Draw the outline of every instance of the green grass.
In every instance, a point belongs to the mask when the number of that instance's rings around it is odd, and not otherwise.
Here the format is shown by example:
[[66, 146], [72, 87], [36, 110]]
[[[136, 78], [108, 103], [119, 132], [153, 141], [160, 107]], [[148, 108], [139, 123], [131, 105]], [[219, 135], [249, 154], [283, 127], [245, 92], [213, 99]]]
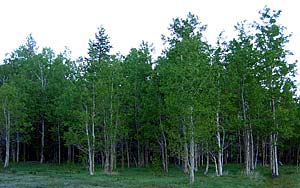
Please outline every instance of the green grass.
[[15, 188], [22, 187], [86, 187], [99, 187], [114, 188], [118, 187], [125, 188], [151, 188], [155, 187], [162, 188], [186, 188], [194, 187], [215, 188], [219, 187], [226, 188], [251, 188], [260, 188], [264, 187], [277, 188], [295, 188], [300, 187], [300, 171], [298, 172], [296, 166], [284, 166], [280, 168], [280, 176], [276, 178], [271, 177], [269, 168], [258, 167], [250, 176], [245, 176], [243, 170], [243, 166], [234, 164], [226, 165], [224, 168], [224, 177], [216, 177], [214, 174], [214, 169], [212, 165], [208, 174], [209, 175], [203, 175], [204, 169], [200, 168], [195, 177], [195, 183], [192, 187], [188, 183], [188, 176], [182, 173], [182, 171], [177, 167], [172, 167], [167, 175], [150, 168], [132, 168], [123, 170], [119, 169], [111, 176], [104, 174], [102, 169], [98, 168], [94, 177], [89, 176], [86, 168], [79, 165], [69, 165], [65, 164], [61, 165], [55, 164], [41, 164], [33, 162], [26, 162], [28, 163], [13, 164], [7, 169], [0, 168], [0, 187], [11, 187]]

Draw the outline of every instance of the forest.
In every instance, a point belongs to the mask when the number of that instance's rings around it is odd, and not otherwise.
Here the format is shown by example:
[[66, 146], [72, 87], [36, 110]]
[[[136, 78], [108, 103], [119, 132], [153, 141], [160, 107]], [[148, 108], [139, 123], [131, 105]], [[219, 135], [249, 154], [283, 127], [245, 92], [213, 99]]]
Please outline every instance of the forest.
[[281, 11], [266, 7], [259, 12], [260, 19], [252, 22], [242, 21], [235, 25], [236, 37], [227, 40], [221, 32], [215, 45], [209, 44], [203, 36], [207, 27], [196, 15], [189, 13], [186, 18], [174, 18], [168, 28], [169, 33], [161, 35], [164, 49], [159, 57], [153, 58], [152, 52], [154, 48], [150, 43], [142, 41], [139, 47], [131, 49], [127, 55], [111, 53], [110, 37], [103, 26], [99, 27], [93, 38], [87, 41], [89, 45], [87, 57], [79, 57], [75, 60], [71, 59], [69, 49], [56, 55], [50, 47], [39, 47], [33, 36], [29, 35], [24, 43], [15, 50], [8, 54], [0, 66], [0, 159], [4, 169], [24, 161], [38, 161], [42, 163], [68, 164], [75, 163], [86, 167], [86, 173], [92, 176], [100, 170], [109, 175], [120, 169], [142, 167], [148, 168], [155, 167], [167, 174], [171, 166], [176, 166], [188, 177], [189, 183], [193, 183], [201, 166], [205, 175], [211, 167], [216, 176], [225, 176], [226, 164], [242, 164], [245, 176], [251, 175], [259, 165], [268, 168], [270, 175], [276, 177], [280, 175], [280, 168], [284, 165], [299, 165], [300, 155], [300, 108], [295, 78], [297, 62], [288, 62], [289, 57], [294, 54], [286, 48], [291, 35], [284, 26], [278, 23]]

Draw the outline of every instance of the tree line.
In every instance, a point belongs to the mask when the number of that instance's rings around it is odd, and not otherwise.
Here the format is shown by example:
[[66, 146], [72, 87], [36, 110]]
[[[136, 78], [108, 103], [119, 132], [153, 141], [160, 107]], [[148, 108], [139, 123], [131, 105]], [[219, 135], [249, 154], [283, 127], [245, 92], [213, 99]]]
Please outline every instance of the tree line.
[[299, 136], [299, 118], [300, 112], [295, 80], [296, 62], [287, 62], [288, 56], [293, 54], [285, 48], [291, 35], [286, 33], [286, 28], [277, 22], [281, 12], [266, 7], [259, 12], [260, 20], [254, 22], [240, 21], [235, 27], [238, 36], [228, 41], [220, 33], [216, 45], [210, 45], [203, 36], [207, 26], [200, 22], [197, 16], [190, 13], [184, 18], [174, 18], [169, 26], [169, 34], [161, 36], [165, 47], [160, 57], [154, 60], [152, 54], [153, 46], [143, 41], [138, 48], [132, 48], [127, 56], [109, 53], [112, 47], [105, 29], [101, 26], [90, 41], [87, 56], [72, 60], [68, 49], [56, 55], [51, 48], [39, 49], [32, 35], [28, 36], [25, 43], [9, 54], [0, 67], [0, 101], [2, 113], [0, 115], [1, 143], [0, 155], [5, 167], [9, 167], [9, 162], [37, 160], [41, 162], [77, 162], [88, 166], [89, 175], [95, 175], [95, 165], [101, 166], [107, 174], [111, 174], [116, 168], [158, 166], [167, 174], [170, 164], [181, 167], [184, 173], [189, 175], [190, 183], [194, 182], [194, 174], [200, 166], [205, 166], [205, 174], [212, 163], [215, 167], [216, 176], [223, 176], [223, 165], [227, 163], [245, 163], [245, 175], [250, 175], [257, 165], [269, 166], [273, 176], [279, 176], [279, 166], [284, 163], [298, 164], [300, 151]]

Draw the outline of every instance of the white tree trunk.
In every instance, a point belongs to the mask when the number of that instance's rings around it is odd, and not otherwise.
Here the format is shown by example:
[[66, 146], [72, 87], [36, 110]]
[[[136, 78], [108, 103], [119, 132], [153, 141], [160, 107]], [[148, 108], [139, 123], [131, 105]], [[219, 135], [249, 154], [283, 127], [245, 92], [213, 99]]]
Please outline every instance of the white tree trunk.
[[5, 107], [3, 108], [4, 112], [6, 127], [5, 131], [6, 133], [6, 138], [5, 136], [6, 144], [6, 152], [5, 159], [4, 168], [8, 167], [9, 165], [10, 149], [10, 123], [11, 125], [10, 118], [10, 111]]
[[193, 184], [194, 182], [195, 163], [195, 152], [194, 135], [194, 131], [193, 114], [193, 109], [191, 106], [191, 113], [190, 126], [191, 130], [190, 135], [190, 151], [189, 164], [189, 168], [190, 184]]
[[88, 155], [89, 171], [90, 175], [94, 175], [94, 168], [93, 170], [94, 164], [93, 165], [94, 160], [91, 158], [93, 157], [92, 153], [92, 149], [91, 146], [89, 133], [88, 118], [88, 113], [87, 106], [85, 106], [86, 110], [85, 108], [86, 114], [86, 120], [85, 124], [86, 130], [87, 141], [88, 147]]
[[277, 136], [275, 132], [274, 137], [274, 176], [279, 176], [278, 161], [277, 145]]
[[250, 164], [250, 138], [249, 131], [247, 128], [245, 131], [245, 155], [246, 171], [246, 175], [250, 175], [251, 171]]
[[[272, 163], [271, 162], [272, 169], [272, 175], [275, 176], [279, 176], [278, 161], [277, 144], [277, 131], [271, 133], [271, 149], [272, 155], [271, 153]], [[272, 99], [272, 103], [273, 121], [273, 126], [277, 129], [278, 129], [278, 125], [276, 121], [276, 114], [275, 101], [273, 96]]]
[[221, 143], [220, 125], [219, 118], [219, 114], [217, 111], [217, 119], [216, 123], [217, 127], [217, 134], [216, 132], [218, 150], [218, 154], [217, 161], [218, 159], [217, 165], [218, 173], [217, 171], [217, 176], [222, 176], [223, 174], [223, 147]]
[[209, 154], [208, 147], [208, 143], [206, 143], [206, 167], [204, 173], [205, 176], [208, 172], [209, 164]]
[[[208, 173], [209, 167], [209, 153], [207, 150], [206, 155], [206, 166], [204, 174], [206, 175]], [[208, 149], [208, 148], [207, 147], [207, 149]]]
[[195, 164], [195, 160], [194, 153], [195, 155], [194, 149], [195, 147], [194, 140], [193, 136], [191, 136], [190, 143], [190, 152], [189, 167], [189, 173], [190, 179], [189, 177], [190, 181], [189, 180], [190, 184], [193, 184], [194, 182], [194, 178]]
[[163, 168], [166, 173], [168, 173], [168, 158], [167, 143], [166, 137], [164, 131], [162, 124], [161, 118], [161, 114], [160, 117], [160, 122], [161, 136], [161, 140], [163, 141], [159, 141], [159, 142], [161, 149], [162, 158]]
[[249, 132], [250, 136], [250, 150], [251, 148], [250, 153], [251, 153], [250, 158], [250, 166], [251, 170], [254, 170], [255, 169], [254, 158], [254, 143], [252, 131], [252, 126], [253, 125], [249, 124], [249, 127], [250, 131], [249, 129], [250, 134]]
[[41, 126], [42, 130], [41, 131], [41, 148], [40, 159], [40, 163], [43, 163], [45, 159], [44, 153], [45, 141], [45, 107], [46, 99], [45, 95], [46, 89], [46, 79], [45, 75], [44, 70], [45, 67], [41, 64], [39, 64], [40, 74], [41, 75], [36, 74], [37, 78], [41, 81], [41, 87], [42, 93], [41, 104], [42, 102]]
[[195, 144], [195, 148], [194, 146], [195, 150], [195, 153], [194, 151], [195, 155], [195, 172], [199, 171], [198, 170], [198, 165], [199, 151], [198, 152], [199, 148], [198, 144]]

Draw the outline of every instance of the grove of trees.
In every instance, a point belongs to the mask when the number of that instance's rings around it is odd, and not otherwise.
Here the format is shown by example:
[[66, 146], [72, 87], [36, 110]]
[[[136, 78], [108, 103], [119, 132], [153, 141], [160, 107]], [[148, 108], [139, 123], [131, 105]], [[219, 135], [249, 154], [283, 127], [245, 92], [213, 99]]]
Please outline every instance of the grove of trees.
[[265, 7], [260, 13], [260, 20], [251, 23], [246, 21], [238, 23], [235, 27], [238, 36], [228, 41], [220, 33], [216, 45], [211, 45], [205, 40], [204, 35], [207, 26], [200, 22], [197, 16], [189, 13], [186, 18], [174, 18], [169, 27], [169, 33], [161, 37], [165, 47], [162, 53], [156, 60], [152, 56], [153, 45], [143, 41], [138, 48], [132, 48], [128, 55], [111, 54], [110, 38], [103, 27], [98, 28], [94, 38], [90, 40], [87, 57], [80, 57], [75, 61], [71, 59], [69, 49], [57, 55], [51, 48], [39, 48], [32, 35], [28, 36], [25, 43], [9, 54], [0, 66], [0, 154], [4, 167], [8, 167], [10, 162], [31, 161], [66, 163], [81, 163], [86, 166], [90, 175], [95, 175], [95, 166], [101, 166], [107, 174], [112, 174], [116, 168], [145, 167], [157, 165], [167, 174], [170, 165], [179, 166], [189, 177], [190, 183], [194, 182], [195, 174], [200, 166], [205, 166], [205, 174], [212, 163], [215, 167], [215, 174], [222, 177], [225, 163], [244, 163], [246, 175], [250, 175], [258, 165], [269, 166], [272, 175], [278, 177], [280, 165], [287, 163], [298, 165], [300, 154], [300, 106], [296, 90], [295, 74], [297, 62], [289, 62], [288, 57], [293, 54], [285, 48], [291, 34], [286, 33], [286, 28], [277, 22], [281, 12]]

